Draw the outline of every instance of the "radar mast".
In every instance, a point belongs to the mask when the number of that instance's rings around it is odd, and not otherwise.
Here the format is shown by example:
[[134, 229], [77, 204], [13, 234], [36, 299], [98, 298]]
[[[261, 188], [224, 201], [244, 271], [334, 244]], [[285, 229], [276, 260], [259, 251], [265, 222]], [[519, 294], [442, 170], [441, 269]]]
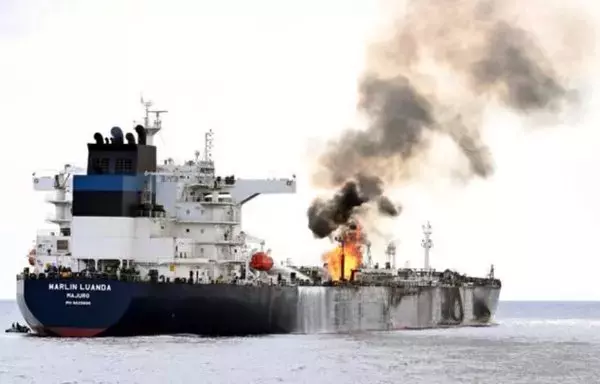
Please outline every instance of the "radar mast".
[[214, 140], [214, 133], [211, 128], [209, 131], [205, 133], [205, 140], [204, 157], [204, 161], [208, 162], [212, 162], [212, 152]]
[[[147, 145], [154, 145], [153, 141], [153, 137], [162, 129], [162, 121], [160, 118], [161, 113], [168, 113], [168, 110], [153, 110], [149, 109], [154, 105], [151, 100], [145, 101], [141, 96], [141, 102], [145, 109], [144, 125], [147, 135]], [[155, 115], [154, 121], [150, 125], [150, 113]]]
[[430, 237], [432, 233], [432, 228], [429, 221], [424, 225], [422, 227], [423, 233], [423, 237], [421, 245], [424, 249], [424, 269], [429, 272], [430, 269], [430, 250], [433, 246], [433, 243]]

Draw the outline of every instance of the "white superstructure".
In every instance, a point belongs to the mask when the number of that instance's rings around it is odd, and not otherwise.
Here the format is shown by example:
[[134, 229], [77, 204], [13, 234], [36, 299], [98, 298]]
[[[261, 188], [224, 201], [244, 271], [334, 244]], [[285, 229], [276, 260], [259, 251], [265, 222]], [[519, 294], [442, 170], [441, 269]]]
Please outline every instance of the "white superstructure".
[[57, 230], [40, 230], [37, 235], [34, 248], [28, 254], [30, 264], [34, 265], [36, 269], [43, 269], [46, 264], [71, 265], [71, 228], [72, 216], [71, 212], [72, 202], [72, 182], [74, 174], [84, 174], [86, 170], [67, 164], [58, 172], [49, 174], [45, 171], [33, 173], [32, 178], [34, 191], [46, 192], [45, 201], [54, 206], [54, 213], [46, 217], [46, 221], [57, 226]]
[[[205, 134], [205, 145], [203, 157], [197, 151], [194, 158], [182, 164], [176, 164], [171, 158], [157, 165], [157, 172], [145, 172], [156, 195], [156, 204], [164, 206], [164, 213], [138, 217], [72, 216], [72, 175], [86, 173], [81, 169], [69, 166], [55, 175], [42, 177], [34, 174], [34, 190], [54, 192], [47, 201], [56, 206], [56, 214], [48, 220], [59, 226], [57, 232], [38, 234], [35, 248], [30, 254], [30, 263], [41, 269], [51, 265], [69, 267], [74, 272], [87, 270], [106, 271], [135, 266], [141, 276], [146, 276], [150, 270], [155, 270], [166, 279], [191, 278], [198, 282], [208, 282], [218, 280], [230, 280], [245, 273], [246, 279], [258, 278], [259, 273], [247, 268], [251, 255], [263, 248], [265, 242], [246, 233], [241, 229], [243, 204], [261, 194], [296, 193], [296, 177], [281, 179], [239, 179], [231, 175], [218, 176], [211, 154], [213, 143], [213, 131]], [[152, 144], [152, 137], [162, 129], [160, 114], [167, 111], [150, 111], [151, 102], [144, 102], [146, 114], [144, 120], [148, 146]], [[151, 125], [150, 116], [153, 112], [156, 116]], [[281, 265], [276, 271], [288, 270]]]

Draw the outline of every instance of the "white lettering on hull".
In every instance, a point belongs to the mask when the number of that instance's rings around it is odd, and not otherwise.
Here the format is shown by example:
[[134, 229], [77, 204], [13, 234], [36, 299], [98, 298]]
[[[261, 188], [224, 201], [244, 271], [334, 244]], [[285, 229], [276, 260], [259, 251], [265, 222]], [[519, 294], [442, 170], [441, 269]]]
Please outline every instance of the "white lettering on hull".
[[92, 302], [88, 301], [74, 301], [66, 300], [65, 303], [65, 305], [70, 306], [90, 306]]
[[66, 298], [71, 299], [88, 299], [90, 298], [90, 294], [88, 293], [67, 293], [66, 296]]
[[92, 305], [90, 292], [108, 292], [112, 291], [111, 284], [105, 284], [81, 283], [79, 284], [71, 283], [49, 283], [48, 288], [49, 291], [65, 291], [65, 306], [88, 306]]
[[57, 291], [111, 291], [111, 284], [92, 284], [84, 283], [86, 284], [63, 283], [49, 283], [49, 290]]

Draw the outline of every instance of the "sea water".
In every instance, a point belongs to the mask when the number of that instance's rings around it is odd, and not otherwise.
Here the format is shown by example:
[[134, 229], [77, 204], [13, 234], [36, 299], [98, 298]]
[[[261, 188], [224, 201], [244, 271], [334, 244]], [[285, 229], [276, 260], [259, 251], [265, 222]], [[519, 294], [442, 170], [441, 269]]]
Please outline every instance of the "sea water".
[[[95, 339], [59, 339], [34, 337], [15, 334], [0, 334], [0, 384], [67, 383], [73, 384], [128, 383], [152, 384], [181, 383], [340, 383], [373, 384], [378, 383], [429, 384], [480, 383], [507, 384], [600, 383], [600, 303], [501, 302], [496, 317], [497, 325], [493, 327], [362, 333], [350, 335], [283, 335], [260, 337], [214, 339], [191, 336], [169, 336]], [[22, 321], [15, 302], [0, 302], [0, 326], [9, 327], [13, 321]]]

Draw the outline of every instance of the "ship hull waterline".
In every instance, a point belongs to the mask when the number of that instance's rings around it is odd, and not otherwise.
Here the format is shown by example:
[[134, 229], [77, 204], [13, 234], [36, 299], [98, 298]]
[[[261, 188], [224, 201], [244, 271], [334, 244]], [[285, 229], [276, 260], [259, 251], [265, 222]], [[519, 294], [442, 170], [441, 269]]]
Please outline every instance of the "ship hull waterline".
[[24, 318], [36, 335], [66, 337], [132, 336], [170, 334], [193, 334], [205, 336], [230, 336], [283, 334], [343, 333], [487, 325], [491, 323], [498, 304], [500, 286], [417, 286], [409, 287], [371, 286], [281, 286], [271, 285], [255, 286], [219, 284], [152, 283], [99, 279], [76, 278], [72, 279], [17, 279], [17, 303]]

